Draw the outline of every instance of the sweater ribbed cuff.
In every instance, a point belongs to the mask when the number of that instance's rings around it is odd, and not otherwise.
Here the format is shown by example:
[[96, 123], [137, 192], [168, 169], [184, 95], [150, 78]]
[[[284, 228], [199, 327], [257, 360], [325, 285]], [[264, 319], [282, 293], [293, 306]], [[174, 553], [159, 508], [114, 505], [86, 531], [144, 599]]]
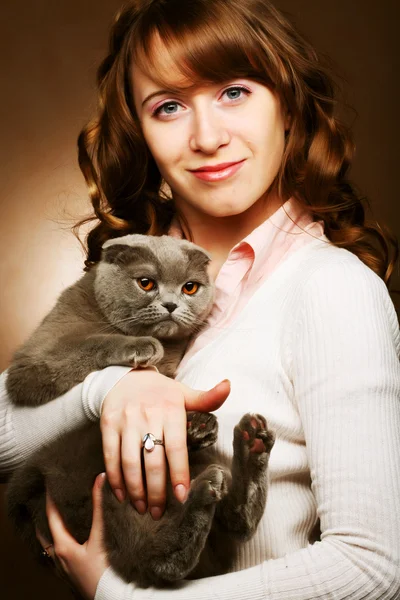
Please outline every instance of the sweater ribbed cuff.
[[221, 600], [242, 600], [247, 597], [256, 600], [265, 600], [267, 596], [265, 592], [266, 586], [263, 578], [261, 565], [246, 570], [219, 576], [190, 581], [183, 581], [173, 588], [160, 589], [151, 587], [145, 589], [136, 587], [135, 584], [127, 584], [109, 567], [102, 576], [99, 582], [94, 600], [189, 600], [207, 600], [211, 598]]
[[[110, 566], [103, 574], [98, 584], [94, 600], [124, 600], [128, 586], [115, 572]], [[130, 598], [133, 598], [134, 587], [132, 583], [129, 587], [131, 593]]]
[[96, 371], [89, 374], [84, 380], [82, 394], [82, 401], [83, 409], [87, 418], [92, 421], [97, 421], [100, 419], [102, 406], [104, 400], [110, 391], [120, 380], [125, 375], [132, 370], [130, 367], [118, 366], [110, 366], [100, 371]]

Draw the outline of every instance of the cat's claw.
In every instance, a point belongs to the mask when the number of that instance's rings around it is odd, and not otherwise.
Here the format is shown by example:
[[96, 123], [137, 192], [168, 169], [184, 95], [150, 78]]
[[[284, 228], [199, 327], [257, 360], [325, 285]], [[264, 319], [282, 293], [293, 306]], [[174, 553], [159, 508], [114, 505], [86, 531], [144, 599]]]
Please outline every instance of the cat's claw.
[[210, 493], [211, 497], [218, 501], [219, 501], [226, 495], [228, 491], [225, 473], [224, 473], [223, 469], [217, 468], [213, 473], [212, 478], [208, 480], [209, 485], [210, 489]]
[[198, 477], [192, 481], [189, 499], [199, 502], [203, 505], [208, 505], [218, 502], [228, 493], [228, 489], [225, 472], [219, 465], [213, 465], [208, 466], [206, 470], [201, 473]]
[[141, 367], [154, 366], [160, 362], [164, 354], [164, 350], [162, 345], [156, 338], [149, 336], [144, 336], [140, 338], [137, 338], [131, 348], [127, 347], [126, 350], [128, 354], [127, 361], [134, 367]]

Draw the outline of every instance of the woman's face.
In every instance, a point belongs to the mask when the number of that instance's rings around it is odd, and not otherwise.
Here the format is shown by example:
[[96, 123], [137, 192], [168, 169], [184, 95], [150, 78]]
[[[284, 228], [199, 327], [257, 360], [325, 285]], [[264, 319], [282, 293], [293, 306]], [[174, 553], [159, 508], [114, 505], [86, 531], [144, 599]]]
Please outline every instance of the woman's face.
[[[260, 206], [271, 207], [272, 198], [265, 202], [266, 194], [279, 170], [284, 149], [285, 131], [288, 127], [288, 120], [283, 113], [280, 102], [267, 87], [248, 79], [237, 79], [221, 84], [203, 84], [178, 94], [163, 90], [137, 67], [133, 73], [133, 84], [135, 105], [145, 139], [163, 177], [170, 186], [177, 206], [189, 220], [196, 216], [225, 217], [240, 214]], [[164, 72], [171, 73], [171, 87], [179, 82], [179, 76], [169, 66]], [[275, 210], [282, 203], [275, 197]], [[219, 170], [206, 171], [211, 167]]]

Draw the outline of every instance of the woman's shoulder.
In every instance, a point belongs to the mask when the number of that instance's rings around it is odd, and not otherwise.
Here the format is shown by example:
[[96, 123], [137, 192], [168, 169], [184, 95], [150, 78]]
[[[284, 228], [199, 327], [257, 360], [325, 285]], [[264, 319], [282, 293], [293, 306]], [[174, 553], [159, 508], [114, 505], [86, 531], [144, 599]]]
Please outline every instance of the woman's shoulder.
[[385, 282], [369, 267], [354, 254], [344, 248], [340, 248], [330, 243], [314, 244], [302, 262], [296, 292], [297, 304], [304, 306], [307, 313], [310, 308], [310, 314], [328, 317], [343, 317], [346, 321], [350, 318], [362, 318], [381, 323], [386, 322], [390, 331], [400, 345], [399, 325], [397, 314]]
[[280, 267], [265, 285], [265, 293], [271, 303], [271, 290], [276, 294], [280, 312], [285, 305], [288, 314], [295, 315], [305, 305], [311, 306], [317, 311], [322, 307], [330, 312], [344, 312], [351, 307], [364, 313], [376, 310], [386, 313], [387, 317], [392, 323], [395, 330], [398, 325], [398, 321], [395, 309], [386, 284], [378, 275], [357, 256], [348, 250], [335, 245], [324, 235], [315, 239], [292, 254]]
[[357, 256], [348, 250], [334, 245], [324, 236], [315, 243], [310, 245], [309, 252], [305, 255], [300, 268], [301, 275], [300, 280], [304, 288], [314, 285], [325, 286], [331, 287], [336, 285], [340, 287], [346, 285], [351, 287], [366, 286], [370, 288], [375, 288], [387, 294], [387, 287], [383, 280], [368, 266]]

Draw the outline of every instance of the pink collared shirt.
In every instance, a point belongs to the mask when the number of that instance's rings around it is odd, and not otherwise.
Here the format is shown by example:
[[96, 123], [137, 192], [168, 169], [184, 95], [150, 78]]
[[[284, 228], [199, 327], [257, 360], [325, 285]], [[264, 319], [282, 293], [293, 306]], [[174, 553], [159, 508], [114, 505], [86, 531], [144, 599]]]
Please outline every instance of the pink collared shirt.
[[[289, 199], [270, 217], [253, 231], [244, 239], [233, 247], [215, 279], [215, 295], [214, 304], [205, 327], [190, 346], [180, 364], [180, 369], [199, 350], [212, 340], [222, 328], [226, 328], [235, 318], [257, 289], [275, 269], [293, 253], [301, 247], [324, 235], [323, 221], [314, 222], [294, 199]], [[174, 226], [170, 231], [171, 235], [179, 235]]]

